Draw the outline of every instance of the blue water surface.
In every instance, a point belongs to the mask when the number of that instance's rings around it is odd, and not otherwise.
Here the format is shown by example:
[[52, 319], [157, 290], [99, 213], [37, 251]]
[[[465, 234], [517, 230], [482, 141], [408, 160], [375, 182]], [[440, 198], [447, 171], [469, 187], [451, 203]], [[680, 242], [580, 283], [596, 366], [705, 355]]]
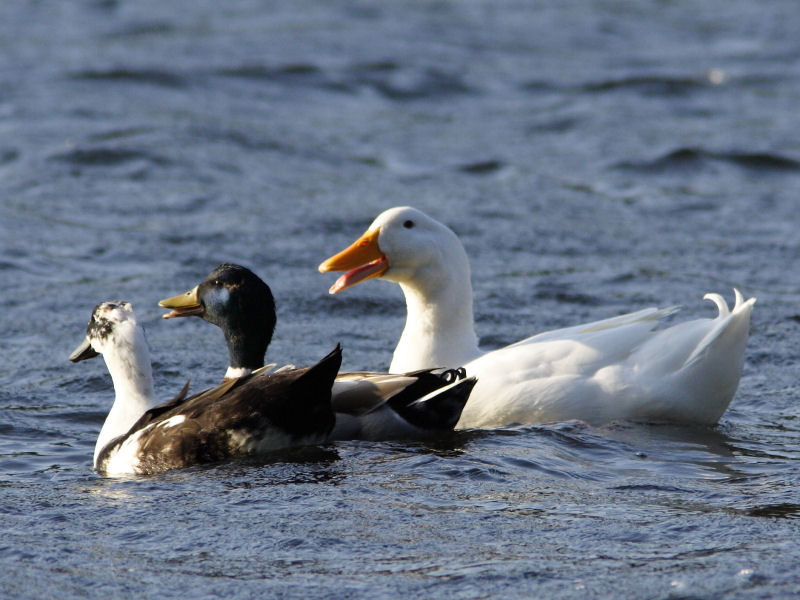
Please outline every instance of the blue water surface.
[[[344, 2], [66, 0], [52, 3], [14, 0], [0, 4], [0, 587], [4, 598], [562, 598], [791, 598], [800, 596], [800, 364], [800, 4], [794, 1], [686, 0], [496, 2], [491, 0]], [[332, 298], [315, 265], [355, 239], [386, 207], [416, 205], [456, 230], [471, 257], [478, 335], [490, 349], [538, 332], [653, 306], [684, 305], [673, 321], [716, 314], [704, 293], [721, 292], [732, 303], [734, 286], [757, 298], [740, 389], [718, 426], [556, 423], [459, 432], [426, 442], [345, 442], [277, 454], [261, 460], [176, 471], [149, 478], [108, 481], [91, 471], [92, 447], [114, 394], [102, 360], [74, 365], [65, 359], [82, 338], [92, 307], [102, 299], [129, 299], [148, 330], [158, 393], [168, 399], [190, 378], [198, 391], [219, 381], [228, 360], [220, 332], [198, 320], [161, 321], [157, 300], [186, 291], [223, 260], [246, 264], [271, 284], [280, 318], [268, 360], [309, 365], [341, 341], [347, 369], [387, 369], [406, 312], [398, 286], [373, 280]]]

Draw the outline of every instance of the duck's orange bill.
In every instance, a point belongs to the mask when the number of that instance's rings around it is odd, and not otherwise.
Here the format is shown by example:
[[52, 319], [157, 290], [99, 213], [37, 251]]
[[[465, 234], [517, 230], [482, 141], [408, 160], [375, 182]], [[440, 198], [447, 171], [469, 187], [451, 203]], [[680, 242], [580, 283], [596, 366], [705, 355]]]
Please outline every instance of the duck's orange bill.
[[319, 271], [323, 273], [331, 271], [348, 271], [339, 278], [329, 290], [329, 293], [334, 294], [348, 288], [352, 287], [358, 283], [382, 275], [389, 267], [388, 261], [378, 244], [379, 229], [366, 233], [346, 249], [331, 257], [319, 265]]

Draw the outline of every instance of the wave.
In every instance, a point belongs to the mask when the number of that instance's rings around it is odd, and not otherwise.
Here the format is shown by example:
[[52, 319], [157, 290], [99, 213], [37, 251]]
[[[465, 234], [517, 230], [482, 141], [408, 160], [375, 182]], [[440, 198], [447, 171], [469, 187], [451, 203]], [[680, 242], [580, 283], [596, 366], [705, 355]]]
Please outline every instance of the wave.
[[50, 156], [51, 160], [61, 161], [76, 166], [113, 166], [136, 161], [143, 161], [159, 165], [169, 165], [172, 161], [165, 157], [138, 149], [109, 147], [87, 147], [85, 148], [76, 148]]
[[586, 83], [579, 87], [579, 91], [590, 93], [610, 92], [623, 89], [632, 89], [654, 95], [681, 95], [697, 89], [712, 86], [711, 82], [706, 78], [679, 77], [656, 75], [637, 75], [626, 77]]
[[0, 165], [4, 165], [15, 161], [19, 158], [20, 154], [18, 150], [11, 148], [7, 148], [5, 149], [0, 149]]
[[655, 173], [676, 170], [698, 169], [703, 167], [710, 162], [721, 162], [748, 169], [762, 171], [800, 171], [800, 161], [776, 154], [765, 152], [741, 152], [737, 151], [717, 152], [700, 148], [688, 147], [683, 147], [671, 151], [654, 159], [645, 161], [628, 161], [617, 163], [614, 168], [650, 173]]
[[162, 87], [177, 88], [187, 87], [188, 81], [186, 76], [173, 72], [155, 69], [137, 69], [121, 67], [119, 68], [77, 71], [70, 74], [70, 78], [76, 80], [125, 82], [154, 85]]
[[307, 86], [353, 94], [357, 93], [364, 88], [370, 88], [386, 98], [399, 101], [445, 97], [473, 92], [472, 88], [458, 75], [436, 68], [403, 67], [396, 62], [387, 60], [354, 64], [340, 69], [324, 69], [311, 63], [299, 63], [275, 66], [256, 64], [243, 65], [215, 70], [213, 75], [261, 81], [294, 86]]
[[500, 160], [490, 159], [489, 160], [479, 161], [458, 165], [457, 170], [461, 172], [473, 175], [488, 175], [501, 170], [506, 166], [504, 162]]
[[[474, 91], [460, 76], [434, 68], [419, 69], [404, 69], [395, 74], [394, 70], [373, 72], [365, 71], [354, 73], [356, 80], [363, 85], [369, 85], [383, 96], [393, 100], [404, 100], [427, 99], [468, 94]], [[386, 73], [393, 73], [389, 77]]]
[[539, 285], [533, 297], [539, 300], [554, 301], [560, 303], [575, 304], [587, 306], [598, 306], [602, 304], [601, 300], [598, 297], [578, 292], [572, 291], [568, 285], [553, 283], [544, 283]]
[[278, 83], [286, 85], [296, 85], [325, 88], [340, 89], [340, 85], [330, 78], [318, 67], [312, 64], [298, 63], [279, 66], [271, 66], [259, 64], [246, 64], [233, 67], [218, 69], [212, 72], [212, 75], [223, 77], [257, 81], [262, 81], [266, 83]]
[[746, 510], [745, 514], [749, 516], [775, 518], [781, 518], [800, 519], [800, 504], [792, 503], [780, 503], [778, 504], [770, 504], [755, 506]]
[[159, 21], [140, 21], [126, 24], [110, 33], [105, 37], [116, 40], [122, 37], [162, 36], [174, 34], [177, 30], [175, 26], [167, 22]]

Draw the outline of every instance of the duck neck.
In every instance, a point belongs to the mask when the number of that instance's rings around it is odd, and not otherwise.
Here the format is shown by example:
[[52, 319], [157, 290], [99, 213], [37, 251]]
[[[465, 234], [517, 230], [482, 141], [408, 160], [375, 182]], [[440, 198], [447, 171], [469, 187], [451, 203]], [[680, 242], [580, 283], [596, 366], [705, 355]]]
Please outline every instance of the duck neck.
[[432, 367], [459, 367], [480, 355], [474, 327], [472, 293], [469, 268], [467, 263], [462, 269], [454, 269], [445, 273], [433, 272], [418, 274], [410, 281], [399, 282], [405, 296], [407, 308], [407, 319], [390, 368], [391, 372], [397, 373]]
[[253, 371], [263, 366], [266, 349], [270, 340], [258, 334], [263, 330], [255, 324], [249, 331], [244, 328], [224, 329], [225, 338], [229, 353], [229, 366], [224, 379], [239, 378], [248, 375]]
[[94, 454], [95, 462], [101, 450], [113, 439], [128, 432], [138, 419], [148, 410], [156, 405], [152, 372], [147, 344], [142, 330], [137, 327], [132, 338], [102, 353], [112, 379], [115, 391], [115, 399], [98, 437]]

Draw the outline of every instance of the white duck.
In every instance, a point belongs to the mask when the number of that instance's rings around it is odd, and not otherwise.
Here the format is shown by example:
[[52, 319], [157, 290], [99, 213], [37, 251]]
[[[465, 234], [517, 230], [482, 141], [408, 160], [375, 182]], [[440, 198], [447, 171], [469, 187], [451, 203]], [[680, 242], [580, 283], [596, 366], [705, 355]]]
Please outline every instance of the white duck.
[[648, 309], [600, 321], [543, 333], [488, 353], [479, 349], [473, 325], [472, 293], [468, 260], [462, 244], [450, 229], [415, 208], [399, 207], [382, 212], [354, 244], [321, 264], [319, 271], [348, 271], [329, 289], [332, 295], [374, 276], [400, 284], [407, 302], [407, 320], [390, 367], [392, 373], [434, 366], [464, 365], [468, 375], [479, 379], [456, 427], [465, 428], [576, 419], [597, 425], [615, 420], [666, 421], [701, 424], [715, 424], [727, 408], [739, 384], [754, 297], [746, 301], [735, 289], [736, 305], [731, 312], [723, 298], [715, 293], [704, 296], [715, 303], [720, 314], [714, 319], [699, 319], [656, 330], [660, 320], [675, 309]]

